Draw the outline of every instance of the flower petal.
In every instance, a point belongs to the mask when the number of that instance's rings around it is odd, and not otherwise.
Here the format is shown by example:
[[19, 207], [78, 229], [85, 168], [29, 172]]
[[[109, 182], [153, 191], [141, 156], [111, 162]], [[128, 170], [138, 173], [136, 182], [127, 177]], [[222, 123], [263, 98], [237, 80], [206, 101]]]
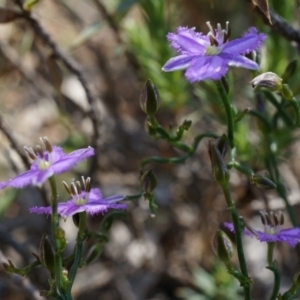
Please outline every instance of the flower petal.
[[252, 27], [244, 34], [242, 38], [237, 39], [227, 42], [223, 47], [222, 52], [234, 55], [245, 54], [250, 52], [259, 48], [266, 38], [266, 35], [258, 32], [256, 28]]
[[46, 207], [35, 207], [29, 208], [29, 212], [31, 213], [42, 214], [47, 214], [47, 215], [51, 214], [52, 211], [50, 206]]
[[32, 184], [32, 183], [37, 177], [41, 171], [39, 170], [30, 170], [13, 178], [6, 182], [4, 187], [8, 186], [11, 187], [17, 188], [21, 188], [28, 185]]
[[221, 53], [220, 56], [220, 57], [224, 58], [229, 66], [238, 67], [254, 70], [258, 70], [259, 68], [258, 64], [252, 60], [249, 59], [244, 56], [240, 55], [236, 56], [234, 55], [230, 55], [225, 53]]
[[182, 70], [188, 68], [195, 57], [197, 57], [198, 56], [186, 55], [179, 55], [168, 60], [164, 66], [162, 68], [163, 71], [168, 72], [179, 70]]
[[112, 204], [106, 203], [108, 204], [102, 203], [88, 203], [83, 206], [85, 206], [85, 210], [87, 213], [92, 215], [106, 212], [109, 209], [122, 209], [122, 210], [127, 208], [127, 205], [125, 204]]
[[91, 156], [95, 154], [94, 149], [90, 147], [86, 148], [85, 148], [74, 151], [69, 154], [65, 156], [61, 159], [52, 164], [49, 168], [50, 169], [56, 174], [60, 174], [66, 171], [67, 171], [78, 163]]
[[200, 33], [195, 32], [194, 28], [180, 27], [177, 28], [177, 33], [168, 33], [167, 38], [170, 42], [170, 46], [179, 53], [182, 54], [193, 54], [202, 55], [205, 53], [206, 49], [210, 44], [208, 38]]
[[225, 75], [228, 70], [228, 68], [224, 59], [218, 56], [212, 55], [214, 56], [205, 56], [197, 58], [190, 66], [187, 70], [185, 74], [186, 77], [190, 82], [194, 82], [204, 80], [216, 80], [220, 79], [223, 75]]

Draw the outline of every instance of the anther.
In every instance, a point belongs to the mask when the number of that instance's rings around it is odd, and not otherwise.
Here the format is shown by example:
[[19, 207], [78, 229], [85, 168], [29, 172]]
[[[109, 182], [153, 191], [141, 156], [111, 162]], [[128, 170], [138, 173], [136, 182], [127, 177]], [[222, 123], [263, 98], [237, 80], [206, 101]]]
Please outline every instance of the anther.
[[218, 43], [216, 39], [214, 39], [216, 38], [211, 35], [209, 33], [208, 36], [210, 40], [211, 46], [218, 46]]
[[52, 152], [52, 146], [47, 137], [41, 137], [40, 139], [44, 145], [47, 152], [50, 153]]
[[272, 226], [273, 226], [272, 221], [268, 213], [266, 211], [265, 213], [265, 217], [267, 221], [267, 225]]
[[267, 221], [265, 216], [265, 212], [263, 211], [258, 212], [260, 213], [261, 219], [263, 225], [267, 225]]
[[272, 212], [270, 213], [273, 218], [274, 225], [277, 226], [279, 225], [279, 221], [276, 215]]
[[206, 23], [210, 31], [213, 36], [214, 37], [215, 37], [215, 33], [209, 21], [207, 22]]
[[81, 193], [81, 185], [79, 181], [76, 181], [76, 186], [78, 195], [82, 194]]
[[74, 182], [72, 182], [70, 186], [71, 190], [71, 195], [74, 196], [78, 194], [77, 191], [77, 190], [76, 186]]
[[279, 211], [280, 217], [279, 224], [282, 225], [284, 224], [284, 216], [281, 210], [280, 213]]
[[91, 179], [89, 176], [87, 179], [86, 177], [85, 186], [85, 192], [88, 193], [90, 192], [91, 188]]
[[40, 145], [36, 145], [35, 150], [36, 153], [42, 158], [44, 158], [44, 152]]
[[26, 146], [23, 147], [25, 148], [23, 148], [27, 156], [28, 155], [32, 160], [36, 160], [36, 158], [37, 158], [35, 153], [34, 153], [33, 149]]
[[71, 195], [72, 195], [71, 189], [70, 188], [68, 184], [64, 181], [62, 181], [63, 184], [67, 192]]
[[218, 23], [217, 26], [219, 38], [222, 38], [222, 28], [220, 23]]
[[229, 23], [229, 21], [226, 21], [226, 31], [227, 41], [230, 37], [231, 33], [231, 29]]

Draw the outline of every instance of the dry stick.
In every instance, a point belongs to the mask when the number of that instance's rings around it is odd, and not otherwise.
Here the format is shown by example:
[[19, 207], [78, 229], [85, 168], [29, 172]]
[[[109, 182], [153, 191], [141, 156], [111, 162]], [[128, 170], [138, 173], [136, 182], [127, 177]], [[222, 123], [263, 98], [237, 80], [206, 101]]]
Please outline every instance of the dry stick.
[[21, 152], [20, 148], [21, 149], [15, 139], [9, 127], [6, 125], [4, 120], [3, 119], [2, 115], [0, 115], [0, 130], [3, 132], [10, 143], [11, 147], [15, 150], [20, 157], [23, 163], [26, 167], [28, 170], [31, 166], [26, 155], [23, 150], [23, 148]]
[[84, 76], [80, 66], [77, 62], [70, 57], [68, 57], [45, 30], [41, 26], [38, 21], [31, 16], [28, 12], [23, 9], [21, 0], [16, 0], [18, 5], [22, 8], [23, 16], [28, 22], [34, 31], [43, 41], [47, 45], [52, 49], [54, 55], [63, 62], [67, 69], [68, 69], [77, 76], [83, 87], [85, 91], [88, 103], [89, 103], [90, 107], [88, 114], [91, 120], [93, 127], [93, 135], [92, 139], [91, 146], [95, 149], [96, 155], [94, 155], [91, 163], [91, 173], [93, 174], [96, 170], [98, 166], [97, 152], [100, 141], [100, 134], [99, 130], [100, 126], [100, 113], [96, 101], [95, 97], [93, 96], [86, 79]]
[[264, 21], [265, 21], [266, 25], [270, 26], [273, 30], [279, 33], [286, 39], [290, 41], [295, 41], [298, 45], [299, 47], [300, 43], [300, 32], [293, 27], [279, 16], [278, 14], [271, 10], [269, 11], [272, 23], [272, 25], [268, 22], [263, 14], [260, 10], [256, 8], [255, 10], [261, 17]]

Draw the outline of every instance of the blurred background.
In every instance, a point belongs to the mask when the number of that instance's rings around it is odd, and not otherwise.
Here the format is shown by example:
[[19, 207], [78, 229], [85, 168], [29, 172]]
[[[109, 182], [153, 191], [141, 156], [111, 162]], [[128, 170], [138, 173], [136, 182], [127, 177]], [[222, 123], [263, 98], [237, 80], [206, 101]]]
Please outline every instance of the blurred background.
[[[197, 31], [207, 33], [207, 20], [214, 26], [230, 21], [232, 38], [240, 37], [250, 26], [255, 26], [269, 37], [259, 53], [261, 71], [272, 71], [281, 76], [290, 61], [299, 58], [299, 48], [297, 42], [288, 40], [268, 26], [250, 1], [226, 0], [106, 0], [40, 0], [32, 8], [32, 15], [66, 58], [72, 60], [71, 67], [54, 52], [46, 38], [40, 35], [35, 24], [13, 14], [11, 10], [20, 12], [19, 1], [1, 0], [0, 25], [0, 179], [4, 181], [27, 169], [26, 160], [21, 155], [23, 145], [35, 146], [41, 136], [47, 136], [53, 144], [62, 146], [66, 152], [90, 145], [97, 145], [97, 158], [82, 163], [72, 172], [57, 177], [61, 200], [69, 199], [59, 181], [70, 181], [83, 175], [92, 175], [93, 186], [100, 186], [104, 195], [122, 194], [131, 195], [139, 192], [139, 163], [143, 158], [152, 156], [177, 157], [183, 154], [164, 141], [151, 139], [144, 128], [146, 115], [140, 109], [139, 100], [140, 92], [147, 78], [153, 81], [161, 95], [161, 106], [156, 116], [158, 121], [168, 130], [176, 129], [185, 119], [193, 121], [192, 127], [184, 134], [184, 142], [190, 145], [197, 134], [209, 131], [220, 135], [226, 132], [224, 111], [217, 93], [210, 82], [188, 84], [182, 72], [162, 73], [161, 68], [174, 53], [167, 43], [166, 34], [175, 31], [178, 26], [196, 27]], [[100, 258], [79, 270], [73, 289], [74, 299], [116, 300], [227, 299], [242, 299], [239, 283], [230, 277], [213, 252], [213, 238], [221, 223], [230, 220], [221, 191], [212, 178], [207, 139], [201, 142], [196, 153], [183, 164], [155, 164], [149, 165], [157, 176], [158, 184], [155, 194], [158, 208], [154, 217], [143, 198], [129, 202], [128, 215], [115, 219]], [[23, 267], [34, 259], [30, 252], [37, 252], [42, 233], [50, 233], [50, 219], [43, 216], [29, 215], [28, 207], [47, 205], [47, 189], [27, 188], [22, 190], [4, 189], [0, 195], [0, 246], [1, 262], [12, 260], [17, 267]], [[259, 228], [260, 224], [258, 211], [264, 209], [284, 210], [283, 202], [275, 192], [262, 191], [251, 185], [248, 178], [233, 170], [231, 174], [232, 195], [242, 216], [251, 224]], [[279, 168], [291, 202], [297, 215], [299, 211], [299, 132], [280, 125], [272, 137], [277, 146]], [[264, 139], [259, 122], [253, 117], [247, 116], [236, 126], [236, 141], [239, 161], [246, 163], [255, 171], [266, 175]], [[43, 299], [37, 291], [48, 289], [48, 273], [37, 267], [26, 279], [0, 271], [0, 300]], [[253, 278], [253, 299], [266, 299], [272, 288], [273, 274], [266, 269], [266, 245], [245, 237], [246, 256], [250, 273]], [[237, 111], [258, 106], [250, 81], [254, 74], [244, 69], [231, 69], [228, 75], [230, 94]], [[282, 271], [282, 287], [285, 291], [290, 285], [294, 273], [299, 270], [296, 250], [280, 244], [276, 249], [275, 255]], [[269, 3], [274, 11], [297, 29], [299, 25], [298, 1], [273, 1]], [[77, 230], [71, 219], [61, 221], [69, 242], [67, 252], [74, 246]], [[298, 70], [288, 83], [296, 95], [300, 90]], [[89, 227], [97, 230], [103, 216], [89, 218]], [[92, 96], [88, 97], [78, 75], [85, 78]], [[264, 110], [273, 115], [274, 108], [264, 101]], [[94, 242], [88, 241], [85, 248], [85, 256]], [[285, 227], [290, 225], [287, 217]]]

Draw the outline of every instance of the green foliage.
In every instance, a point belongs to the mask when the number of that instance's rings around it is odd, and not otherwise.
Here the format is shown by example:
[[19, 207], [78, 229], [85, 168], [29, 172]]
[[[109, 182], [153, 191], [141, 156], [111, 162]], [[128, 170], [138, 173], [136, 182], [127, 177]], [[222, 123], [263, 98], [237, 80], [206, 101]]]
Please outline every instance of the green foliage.
[[189, 300], [230, 300], [234, 299], [236, 300], [243, 299], [240, 293], [241, 289], [238, 284], [236, 280], [229, 274], [224, 266], [220, 263], [216, 263], [211, 273], [207, 272], [207, 271], [200, 267], [194, 270], [193, 275], [193, 284], [195, 287], [195, 289], [187, 288], [182, 288], [178, 290], [178, 295], [184, 299]]
[[128, 42], [130, 49], [135, 55], [141, 67], [142, 73], [142, 77], [151, 79], [156, 86], [160, 93], [163, 105], [175, 107], [181, 106], [189, 100], [189, 95], [187, 91], [187, 83], [182, 76], [182, 72], [163, 73], [161, 68], [174, 54], [170, 47], [166, 37], [168, 33], [175, 30], [171, 27], [172, 21], [172, 16], [176, 16], [176, 9], [177, 1], [151, 1], [143, 0], [136, 2], [142, 14], [140, 22], [132, 18], [125, 19], [124, 23], [126, 31]]

